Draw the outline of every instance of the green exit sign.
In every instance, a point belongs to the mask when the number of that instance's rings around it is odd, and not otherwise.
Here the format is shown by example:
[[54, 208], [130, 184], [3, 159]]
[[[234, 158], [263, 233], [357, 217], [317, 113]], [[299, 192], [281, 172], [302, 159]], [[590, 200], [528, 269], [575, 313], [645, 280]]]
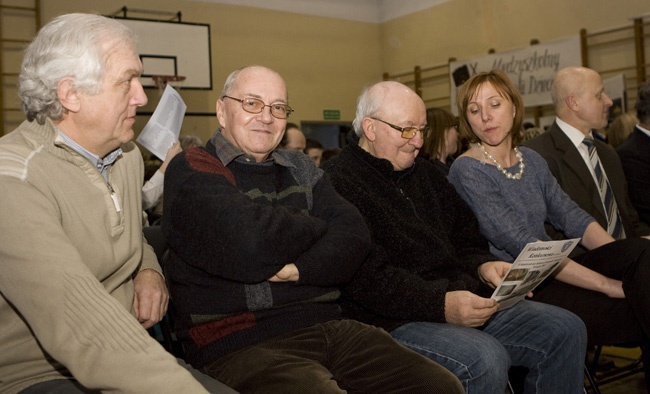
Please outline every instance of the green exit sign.
[[340, 110], [323, 110], [323, 116], [324, 120], [340, 120]]

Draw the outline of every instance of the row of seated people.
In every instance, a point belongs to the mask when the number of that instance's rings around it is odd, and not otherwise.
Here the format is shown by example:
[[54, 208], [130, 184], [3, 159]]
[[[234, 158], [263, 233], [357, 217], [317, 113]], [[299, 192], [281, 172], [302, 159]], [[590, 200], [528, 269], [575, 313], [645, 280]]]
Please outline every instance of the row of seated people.
[[[564, 239], [570, 237], [582, 237], [583, 244], [570, 255], [581, 264], [607, 277], [593, 276], [593, 271], [576, 272], [577, 281], [547, 283], [536, 291], [534, 299], [564, 307], [579, 315], [587, 325], [591, 344], [639, 344], [643, 352], [644, 366], [648, 366], [647, 335], [650, 325], [646, 311], [648, 297], [640, 289], [648, 274], [644, 265], [630, 267], [620, 249], [632, 253], [643, 253], [647, 247], [644, 241], [636, 247], [611, 242], [615, 239], [649, 238], [650, 230], [650, 131], [650, 82], [639, 85], [635, 116], [628, 114], [621, 115], [607, 127], [607, 115], [612, 102], [603, 90], [602, 81], [596, 72], [587, 69], [569, 68], [558, 74], [554, 85], [553, 96], [557, 118], [550, 128], [531, 137], [517, 118], [512, 129], [503, 134], [493, 133], [491, 119], [481, 119], [484, 123], [470, 121], [471, 115], [477, 110], [475, 102], [459, 102], [460, 122], [445, 110], [433, 108], [428, 110], [428, 120], [433, 132], [426, 138], [420, 155], [431, 160], [447, 175], [451, 171], [450, 180], [479, 219], [482, 233], [488, 238], [493, 253], [507, 261], [512, 261], [530, 240]], [[515, 118], [524, 116], [516, 111], [523, 105], [504, 83], [492, 80], [493, 76], [484, 78], [484, 82], [493, 87], [492, 93], [515, 108]], [[591, 236], [576, 225], [581, 222], [578, 213], [583, 214], [583, 219], [598, 224], [611, 235], [589, 246], [584, 244]], [[543, 170], [532, 185], [510, 179], [525, 179], [523, 170], [539, 172]], [[607, 144], [595, 132], [606, 128]], [[592, 148], [582, 142], [586, 136], [593, 136]], [[603, 249], [585, 252], [606, 243], [613, 243]], [[565, 268], [555, 279], [563, 279], [569, 270]], [[454, 154], [459, 148], [464, 152], [457, 161]], [[461, 138], [465, 143], [458, 141], [458, 127], [463, 131]], [[616, 279], [617, 291], [612, 290], [612, 279]], [[504, 103], [493, 103], [500, 108]], [[594, 255], [603, 260], [592, 260]]]
[[[455, 186], [460, 189], [460, 193], [475, 211], [484, 234], [489, 240], [492, 253], [505, 261], [512, 261], [522, 247], [528, 241], [550, 239], [546, 231], [553, 235], [552, 229], [558, 234], [554, 238], [570, 236], [583, 237], [583, 246], [574, 255], [580, 264], [568, 260], [559, 271], [555, 281], [550, 281], [540, 288], [536, 299], [571, 310], [579, 316], [587, 323], [591, 343], [604, 343], [611, 344], [632, 342], [645, 343], [644, 318], [647, 297], [639, 296], [637, 301], [631, 303], [626, 299], [623, 289], [632, 294], [639, 291], [640, 285], [647, 276], [644, 272], [645, 262], [637, 256], [638, 252], [646, 250], [647, 246], [645, 241], [637, 242], [634, 247], [625, 242], [612, 243], [614, 240], [594, 219], [579, 208], [563, 193], [557, 184], [554, 189], [540, 193], [537, 179], [519, 191], [519, 200], [512, 201], [495, 191], [504, 190], [507, 196], [509, 187], [518, 187], [517, 183], [507, 183], [503, 185], [495, 180], [488, 190], [483, 190], [481, 185], [487, 180], [474, 180], [463, 166], [455, 166], [462, 169], [454, 171]], [[520, 127], [523, 113], [514, 111], [510, 125], [504, 128], [505, 135], [496, 134], [497, 144], [486, 142], [480, 137], [480, 125], [475, 128], [466, 120], [466, 136], [472, 144], [470, 149], [460, 157], [470, 157], [484, 164], [488, 158], [493, 160], [494, 167], [499, 168], [499, 163], [488, 151], [497, 152], [500, 146], [505, 142], [507, 152], [514, 146], [511, 161], [506, 154], [503, 159], [507, 167], [518, 167], [519, 177], [507, 176], [501, 180], [521, 179], [524, 173], [523, 155], [516, 147], [521, 142], [521, 138], [513, 140], [510, 133]], [[427, 113], [427, 122], [434, 130], [422, 142], [430, 152], [437, 152], [432, 161], [446, 176], [449, 172], [452, 162], [451, 158], [456, 151], [458, 125], [452, 115], [441, 110], [429, 109]], [[530, 201], [529, 194], [545, 196], [547, 208], [533, 211], [539, 216], [527, 219], [533, 221], [526, 224], [535, 229], [525, 234], [518, 234], [519, 239], [503, 239], [504, 228], [507, 236], [514, 238], [515, 228], [522, 225], [515, 219], [525, 217], [530, 205], [525, 204]], [[563, 85], [590, 80], [595, 90], [599, 88], [598, 81], [591, 70], [577, 69], [570, 69], [558, 75], [558, 89], [566, 89]], [[501, 101], [510, 102], [513, 107], [523, 108], [522, 99], [504, 94], [506, 82], [500, 80], [494, 81], [487, 78], [483, 82], [484, 86], [497, 85], [499, 90], [489, 92], [498, 94], [489, 96], [492, 101], [496, 95], [501, 97]], [[359, 312], [363, 307], [355, 304], [356, 300], [351, 296], [353, 306], [351, 316], [385, 328], [394, 328], [388, 323], [382, 322], [367, 311]], [[563, 102], [559, 101], [557, 124], [563, 124], [562, 115], [578, 123], [571, 115], [576, 116], [578, 120], [582, 120], [579, 116], [572, 113], [559, 111]], [[362, 200], [359, 196], [349, 195], [352, 188], [347, 185], [338, 191], [351, 201]], [[492, 107], [501, 107], [503, 103], [497, 105], [487, 101], [481, 104], [472, 101], [474, 106], [487, 112]], [[519, 211], [503, 213], [497, 205], [502, 206], [504, 201], [517, 207]], [[527, 164], [531, 171], [541, 171], [537, 167], [545, 168], [534, 154], [528, 152], [537, 162]], [[433, 356], [422, 348], [422, 344], [410, 346], [445, 365], [441, 360]], [[599, 101], [605, 110], [612, 104], [606, 96]], [[471, 93], [466, 93], [467, 100], [484, 87], [479, 83]], [[644, 224], [637, 221], [635, 226], [641, 231], [641, 235], [647, 235]], [[481, 121], [488, 123], [492, 120], [492, 114], [486, 114]], [[354, 289], [354, 284], [345, 286], [344, 295]], [[596, 311], [589, 306], [594, 302], [602, 307]], [[349, 144], [360, 145], [358, 135], [356, 142], [352, 136]], [[363, 288], [364, 298], [370, 298], [368, 289]], [[589, 132], [598, 125], [594, 123], [584, 130]], [[554, 183], [547, 172], [545, 182]], [[599, 248], [589, 254], [585, 254], [586, 249]], [[560, 216], [564, 217], [564, 222], [553, 222]], [[634, 238], [634, 232], [628, 230], [628, 238]], [[629, 252], [629, 256], [625, 257], [621, 254], [621, 250]], [[463, 380], [465, 387], [470, 387], [469, 380]], [[508, 174], [507, 170], [500, 169], [497, 173]], [[563, 227], [576, 220], [568, 230]], [[495, 227], [499, 229], [498, 235], [493, 235]], [[409, 299], [404, 292], [400, 292], [403, 298]], [[592, 121], [602, 123], [602, 117]], [[281, 145], [282, 148], [291, 150], [290, 146]], [[461, 108], [467, 113], [471, 113], [468, 108]], [[376, 291], [376, 282], [370, 281]], [[461, 378], [462, 373], [452, 369]], [[351, 301], [344, 298], [343, 305]], [[617, 328], [617, 324], [622, 323], [623, 328]], [[544, 222], [547, 222], [548, 229], [544, 229]], [[493, 196], [486, 201], [485, 195]], [[484, 171], [495, 171], [490, 169], [484, 167]], [[608, 247], [598, 248], [612, 242]], [[501, 245], [510, 245], [510, 250]], [[601, 311], [610, 311], [609, 316]], [[564, 232], [553, 229], [553, 225]], [[390, 234], [390, 238], [394, 241], [394, 234]], [[368, 215], [376, 217], [376, 212]], [[477, 186], [480, 190], [471, 190]], [[397, 165], [393, 164], [394, 169], [398, 169]], [[479, 178], [485, 177], [481, 172]], [[388, 125], [398, 130], [394, 125]], [[492, 130], [486, 135], [492, 135]], [[627, 275], [624, 279], [623, 272]], [[329, 166], [325, 168], [337, 168]]]
[[[164, 265], [174, 302], [175, 331], [183, 343], [186, 361], [241, 392], [275, 383], [290, 392], [292, 387], [321, 384], [311, 373], [319, 371], [345, 388], [349, 371], [327, 368], [312, 360], [314, 347], [324, 339], [314, 322], [325, 320], [330, 343], [341, 344], [342, 334], [359, 342], [358, 330], [365, 326], [364, 341], [377, 341], [366, 327], [380, 327], [399, 343], [450, 371], [467, 391], [504, 392], [511, 366], [527, 367], [524, 392], [580, 392], [587, 338], [583, 321], [563, 308], [527, 300], [497, 313], [498, 303], [489, 296], [510, 265], [491, 254], [474, 215], [444, 176], [427, 161], [415, 160], [427, 129], [425, 103], [411, 90], [398, 82], [381, 82], [361, 92], [354, 131], [340, 154], [319, 169], [301, 152], [277, 148], [292, 109], [276, 97], [286, 97], [284, 78], [268, 68], [253, 66], [234, 71], [227, 80], [216, 106], [220, 128], [202, 149], [192, 149], [180, 154], [170, 164], [166, 172], [162, 228], [171, 249]], [[371, 324], [344, 328], [335, 319], [341, 306], [344, 317]], [[376, 380], [386, 389], [385, 370], [373, 365]], [[347, 354], [354, 360], [359, 349]], [[378, 355], [363, 354], [375, 361]]]
[[[622, 343], [631, 340], [641, 340], [645, 337], [641, 328], [639, 331], [638, 323], [635, 322], [636, 318], [627, 316], [627, 322], [633, 322], [628, 326], [632, 327], [628, 333], [619, 333], [622, 330], [612, 329], [611, 324], [604, 328], [600, 320], [594, 321], [593, 316], [599, 314], [598, 312], [590, 315], [589, 313], [585, 314], [589, 309], [587, 304], [593, 301], [594, 291], [605, 294], [609, 297], [613, 298], [614, 307], [605, 307], [604, 310], [613, 310], [617, 313], [621, 313], [620, 311], [625, 308], [620, 307], [621, 303], [620, 300], [615, 300], [622, 297], [622, 281], [617, 281], [610, 278], [605, 278], [592, 271], [586, 270], [581, 270], [580, 266], [571, 261], [566, 263], [570, 268], [564, 267], [559, 277], [559, 278], [568, 281], [566, 282], [579, 288], [578, 295], [577, 299], [582, 300], [583, 304], [570, 307], [572, 309], [585, 320], [594, 324], [594, 327], [600, 327], [600, 331], [593, 332], [590, 338], [596, 343]], [[582, 256], [580, 260], [584, 265], [586, 260], [589, 266], [595, 266], [597, 270], [602, 271], [609, 272], [608, 275], [615, 276], [620, 275], [620, 272], [614, 272], [611, 268], [601, 267], [597, 264], [609, 264], [612, 253], [618, 254], [622, 246], [620, 243], [613, 245], [608, 249], [613, 249], [613, 252], [600, 249], [592, 253], [591, 257]], [[453, 152], [451, 148], [447, 149], [451, 145], [454, 145], [455, 142], [450, 144], [449, 141], [444, 141], [451, 135], [455, 141], [455, 135], [454, 130], [457, 126], [454, 124], [452, 116], [442, 113], [443, 122], [437, 122], [431, 116], [434, 111], [429, 110], [427, 114], [428, 118], [427, 124], [435, 126], [437, 124], [447, 122], [446, 125], [450, 127], [443, 128], [445, 132], [440, 135], [440, 140], [438, 143], [441, 150], [444, 149]], [[630, 272], [630, 278], [644, 278], [644, 275], [636, 275], [636, 267], [633, 272], [629, 268], [627, 262], [619, 263], [620, 270], [624, 270]], [[573, 233], [577, 232], [585, 235], [585, 242], [591, 243], [591, 240], [593, 231], [590, 229], [588, 233], [586, 229], [579, 228], [578, 230], [572, 229]], [[497, 250], [493, 250], [494, 254], [501, 257], [505, 260], [512, 261], [517, 254], [504, 255]], [[520, 176], [523, 175], [523, 158], [519, 157], [516, 149], [512, 151], [515, 152], [515, 157], [518, 161]], [[539, 296], [539, 299], [546, 299], [543, 297], [546, 297], [548, 302], [559, 304], [564, 307], [567, 307], [567, 304], [562, 302], [558, 302], [553, 297], [543, 296]], [[554, 294], [553, 287], [548, 285], [541, 288], [540, 294]], [[565, 298], [565, 294], [569, 293], [566, 289], [560, 288], [560, 290], [556, 291], [556, 296], [561, 301]], [[480, 155], [474, 154], [475, 159], [477, 155], [484, 160], [490, 156], [483, 146], [479, 145], [482, 153]], [[568, 206], [565, 204], [558, 208], [553, 208], [562, 212], [570, 212], [576, 207]], [[589, 223], [588, 227], [597, 227], [598, 225], [594, 222], [592, 218], [583, 218], [583, 223], [585, 220]], [[602, 288], [594, 287], [596, 284], [600, 285], [600, 281], [611, 287], [606, 287]], [[613, 319], [612, 316], [607, 316], [604, 320], [612, 322], [616, 322], [618, 320]], [[483, 199], [486, 192], [482, 191], [480, 193], [476, 193], [478, 198]], [[443, 169], [443, 172], [448, 172], [449, 166], [445, 165], [437, 168]], [[644, 310], [645, 306], [641, 301], [637, 309]], [[605, 108], [612, 104], [611, 103], [607, 104], [607, 98], [603, 98]], [[631, 257], [631, 261], [635, 264], [639, 264], [638, 259]], [[505, 138], [499, 142], [506, 141], [511, 144], [512, 144], [511, 138]], [[494, 222], [494, 217], [490, 217], [484, 223]], [[484, 212], [494, 212], [494, 210], [480, 208]], [[545, 239], [544, 236], [540, 236], [539, 234], [534, 234], [538, 239]], [[643, 251], [646, 246], [642, 244], [638, 247]], [[521, 249], [521, 245], [517, 245], [514, 250], [516, 251]], [[514, 98], [505, 97], [504, 100], [510, 100], [515, 101]], [[575, 80], [577, 75], [571, 75], [571, 80]], [[431, 135], [436, 135], [433, 133], [426, 138], [429, 143]], [[459, 181], [459, 185], [467, 184], [467, 182]], [[579, 289], [584, 288], [588, 290], [583, 294], [579, 293], [585, 289]], [[598, 263], [594, 263], [594, 258], [599, 258]], [[629, 245], [624, 247], [625, 251], [630, 249]], [[445, 154], [441, 154], [436, 158], [445, 157]], [[526, 206], [520, 202], [519, 204], [520, 208]], [[491, 119], [491, 115], [486, 115], [487, 120]], [[519, 179], [521, 178], [505, 177], [508, 179]], [[566, 201], [558, 201], [558, 204], [566, 203]], [[467, 151], [464, 156], [469, 155], [471, 151]], [[471, 182], [468, 184], [479, 184], [479, 182]], [[467, 179], [466, 173], [461, 179]], [[527, 241], [526, 237], [523, 237], [523, 241], [519, 243]], [[495, 227], [502, 227], [501, 222]], [[478, 142], [480, 139], [475, 139], [474, 143]], [[538, 225], [533, 227], [539, 229], [539, 222]], [[576, 283], [575, 277], [580, 278]], [[489, 147], [495, 147], [494, 146], [488, 143]], [[523, 109], [523, 104], [518, 106]], [[503, 188], [503, 185], [499, 185], [499, 188]], [[606, 244], [612, 240], [606, 240]], [[446, 142], [446, 144], [439, 142], [441, 141]], [[572, 269], [575, 273], [570, 273]], [[482, 229], [485, 231], [489, 232], [489, 230]], [[611, 332], [615, 332], [617, 334], [612, 334]], [[471, 134], [467, 137], [471, 138]], [[345, 195], [345, 191], [341, 193]], [[601, 233], [605, 231], [601, 229]], [[487, 104], [485, 108], [489, 107]], [[596, 299], [598, 301], [598, 294]], [[487, 194], [491, 194], [489, 191]], [[563, 197], [566, 200], [566, 196]], [[527, 235], [529, 238], [531, 235]], [[507, 243], [508, 241], [502, 241]], [[627, 290], [631, 292], [633, 290]], [[462, 192], [461, 194], [465, 196]], [[600, 261], [601, 259], [604, 263]]]
[[[496, 264], [481, 262], [479, 270], [485, 282], [494, 285], [499, 282], [485, 278], [491, 275], [490, 269], [497, 273], [496, 278], [502, 277], [508, 265], [503, 262], [512, 261], [524, 244], [533, 241], [550, 239], [543, 224], [547, 221], [571, 236], [582, 237], [582, 251], [576, 259], [579, 264], [569, 258], [558, 270], [554, 280], [549, 281], [540, 289], [536, 299], [570, 310], [582, 318], [591, 333], [590, 338], [594, 343], [621, 343], [633, 340], [643, 341], [646, 335], [644, 329], [647, 298], [643, 296], [642, 284], [647, 277], [647, 262], [643, 252], [649, 247], [647, 240], [635, 239], [633, 233], [628, 230], [629, 239], [616, 242], [610, 234], [615, 232], [616, 227], [608, 228], [609, 232], [597, 223], [595, 219], [581, 209], [562, 191], [544, 163], [540, 164], [541, 157], [532, 154], [524, 147], [521, 153], [516, 147], [522, 139], [513, 139], [512, 130], [520, 130], [523, 111], [517, 112], [516, 108], [524, 109], [521, 99], [506, 78], [492, 80], [488, 78], [475, 78], [466, 84], [467, 89], [464, 93], [465, 102], [459, 102], [465, 122], [467, 133], [474, 136], [473, 147], [460, 157], [472, 158], [471, 164], [480, 163], [481, 171], [492, 171], [504, 177], [489, 180], [490, 189], [484, 190], [480, 179], [473, 179], [468, 172], [455, 164], [451, 166], [452, 171], [451, 176], [452, 182], [478, 217], [481, 230], [489, 240], [492, 254], [502, 260]], [[352, 134], [340, 157], [324, 166], [338, 192], [358, 207], [370, 229], [373, 248], [349, 283], [344, 285], [342, 304], [346, 315], [386, 329], [401, 343], [416, 350], [450, 369], [462, 380], [465, 387], [470, 388], [474, 384], [489, 392], [503, 382], [503, 377], [508, 374], [498, 373], [493, 370], [490, 375], [494, 378], [501, 376], [501, 382], [493, 381], [494, 386], [478, 386], [480, 384], [487, 384], [486, 379], [474, 379], [466, 377], [461, 370], [455, 369], [446, 361], [453, 355], [454, 360], [462, 359], [461, 355], [466, 350], [457, 343], [467, 343], [469, 347], [476, 349], [486, 345], [490, 340], [482, 338], [475, 343], [462, 337], [462, 332], [445, 333], [447, 338], [457, 335], [456, 347], [450, 350], [431, 338], [437, 338], [438, 322], [432, 317], [436, 308], [427, 303], [424, 311], [411, 307], [419, 317], [408, 319], [404, 303], [413, 300], [407, 289], [415, 289], [418, 296], [426, 296], [426, 286], [422, 283], [418, 286], [404, 279], [400, 280], [393, 271], [397, 268], [404, 270], [399, 264], [400, 258], [408, 260], [412, 271], [407, 272], [410, 278], [415, 277], [431, 286], [436, 280], [430, 277], [428, 281], [423, 281], [422, 274], [413, 268], [414, 262], [413, 253], [427, 256], [427, 269], [431, 270], [432, 260], [425, 250], [440, 250], [432, 245], [422, 242], [426, 239], [423, 235], [417, 239], [421, 249], [407, 243], [398, 242], [399, 237], [395, 234], [405, 234], [409, 227], [414, 232], [418, 227], [411, 224], [404, 228], [399, 229], [399, 223], [407, 218], [408, 223], [418, 222], [415, 218], [422, 220], [425, 215], [417, 210], [420, 198], [415, 196], [427, 189], [425, 181], [416, 182], [418, 190], [409, 190], [408, 175], [414, 177], [414, 158], [423, 142], [422, 135], [427, 128], [397, 126], [376, 116], [364, 116], [355, 120], [356, 139]], [[444, 288], [444, 317], [442, 325], [446, 330], [450, 326], [446, 323], [453, 323], [457, 326], [481, 326], [484, 333], [496, 332], [491, 341], [496, 343], [495, 347], [501, 347], [499, 334], [503, 328], [499, 324], [504, 319], [510, 324], [521, 323], [504, 312], [494, 315], [494, 311], [485, 312], [496, 303], [478, 308], [483, 313], [455, 316], [446, 314], [454, 303], [447, 304], [447, 295], [453, 293]], [[400, 195], [408, 197], [410, 205], [405, 212], [398, 210], [399, 214], [391, 213], [389, 207], [397, 205], [377, 198], [386, 194], [386, 184], [382, 184], [382, 179], [373, 179], [372, 173], [364, 173], [353, 159], [365, 158], [364, 152], [369, 153], [366, 158], [372, 160], [379, 158], [378, 163], [390, 164], [390, 173], [398, 172], [401, 183], [399, 189]], [[395, 95], [395, 100], [400, 99], [399, 93], [403, 86], [394, 87], [389, 83], [384, 83], [364, 91], [359, 101], [360, 109], [373, 108], [374, 113], [391, 112], [382, 107], [378, 108], [365, 101], [379, 100], [375, 95], [381, 97], [381, 102], [391, 102], [386, 96], [388, 91]], [[569, 69], [558, 75], [557, 84], [559, 89], [567, 89], [575, 97], [577, 93], [564, 85], [579, 83], [585, 85], [582, 74], [592, 77], [592, 83], [597, 91], [600, 78], [594, 79], [592, 70], [580, 69]], [[401, 132], [400, 139], [394, 138], [398, 149], [381, 139], [382, 135], [376, 128], [378, 123]], [[441, 222], [441, 216], [434, 203], [434, 192], [427, 190], [428, 211], [435, 212], [436, 221]], [[528, 390], [539, 385], [537, 371], [530, 367], [526, 382]], [[399, 108], [399, 113], [405, 113], [415, 120], [421, 103], [416, 100], [418, 105], [409, 113], [408, 106]], [[528, 213], [530, 196], [543, 196], [533, 211], [534, 215]], [[229, 131], [224, 127], [214, 136], [215, 140], [225, 136], [226, 141], [217, 141], [222, 144], [233, 141], [227, 137]], [[524, 177], [523, 153], [533, 156], [528, 161], [528, 173], [535, 174]], [[521, 188], [519, 196], [522, 200], [510, 201], [508, 195], [518, 195], [510, 191], [514, 187]], [[181, 256], [177, 256], [177, 260], [169, 266], [176, 270], [186, 260]], [[519, 354], [519, 359], [512, 364], [532, 367], [525, 363], [531, 361]], [[185, 328], [181, 327], [181, 338], [184, 329], [189, 330], [197, 329], [196, 322], [188, 321]], [[526, 234], [517, 234], [514, 229], [529, 226], [534, 229]], [[293, 280], [298, 281], [300, 269], [291, 265], [290, 274], [295, 275]], [[515, 206], [514, 215], [507, 210], [497, 209], [504, 204]], [[601, 100], [604, 110], [612, 103], [605, 95]], [[494, 236], [486, 223], [491, 224], [499, 230], [498, 237]], [[503, 214], [505, 210], [508, 221], [485, 213]], [[388, 284], [385, 278], [389, 273], [397, 285]], [[255, 162], [263, 162], [272, 151], [268, 151]], [[508, 165], [502, 166], [488, 149]], [[419, 123], [412, 121], [414, 125], [424, 125], [428, 124], [425, 114], [424, 121]], [[602, 121], [605, 111], [600, 110], [600, 117], [593, 122]], [[497, 113], [506, 114], [504, 119], [499, 118], [494, 122]], [[463, 188], [469, 186], [480, 188], [469, 192]], [[427, 332], [426, 340], [422, 339], [426, 335], [416, 336], [415, 332]], [[603, 307], [594, 312], [593, 302]], [[560, 106], [557, 111], [570, 118], [571, 113], [560, 112]], [[410, 249], [410, 253], [400, 248], [402, 244]], [[493, 166], [484, 166], [489, 157]], [[510, 167], [519, 171], [513, 175], [509, 171]], [[246, 153], [247, 145], [237, 146]], [[394, 321], [394, 313], [401, 317], [398, 322]], [[382, 176], [383, 180], [391, 182], [387, 174]], [[455, 175], [454, 168], [460, 168], [460, 175]], [[617, 327], [620, 322], [624, 322], [624, 330]], [[639, 297], [626, 297], [625, 293], [637, 295]], [[548, 318], [550, 311], [545, 311], [542, 315]], [[507, 354], [508, 348], [503, 346], [502, 353]], [[468, 120], [473, 114], [475, 125]], [[513, 309], [517, 314], [522, 317], [522, 311]], [[505, 154], [496, 154], [505, 147]], [[402, 96], [400, 102], [410, 102]], [[461, 368], [468, 370], [469, 362]], [[506, 195], [500, 195], [497, 191], [505, 191]], [[514, 339], [510, 336], [507, 342], [512, 343]], [[379, 248], [381, 252], [373, 253], [375, 248]], [[356, 155], [349, 156], [348, 152], [356, 152]], [[401, 288], [400, 285], [408, 284], [408, 288]], [[585, 253], [586, 249], [595, 249], [589, 253]], [[223, 97], [227, 97], [229, 92], [224, 91]], [[377, 206], [368, 201], [378, 201]], [[626, 238], [618, 233], [616, 238]], [[602, 311], [614, 311], [608, 315]], [[431, 222], [426, 227], [430, 232]], [[426, 231], [415, 231], [425, 235]], [[594, 127], [587, 127], [587, 133]], [[383, 174], [375, 169], [373, 173]], [[167, 218], [173, 224], [174, 218]], [[429, 313], [428, 318], [423, 317], [425, 313]], [[447, 353], [441, 356], [443, 348]], [[563, 122], [558, 115], [558, 123]], [[466, 164], [466, 159], [458, 161]], [[454, 331], [458, 331], [458, 327], [452, 327]], [[413, 93], [407, 90], [406, 96]], [[416, 217], [410, 218], [407, 212]], [[190, 353], [193, 351], [190, 340]], [[472, 82], [476, 83], [472, 91]], [[582, 112], [586, 108], [583, 102]], [[223, 148], [214, 148], [219, 152]], [[172, 292], [174, 287], [172, 274]], [[493, 350], [486, 353], [498, 353]], [[388, 245], [395, 253], [388, 250]], [[365, 122], [368, 131], [363, 127]], [[500, 245], [508, 245], [511, 249]], [[472, 195], [477, 201], [471, 200]], [[373, 231], [374, 227], [381, 230]], [[498, 78], [500, 73], [494, 73]], [[549, 327], [544, 327], [546, 333]], [[563, 382], [563, 387], [569, 387]], [[541, 178], [544, 183], [539, 184]], [[446, 228], [447, 232], [453, 228]], [[514, 355], [508, 354], [511, 359]]]
[[[118, 22], [97, 15], [63, 14], [42, 28], [26, 52], [19, 90], [27, 120], [0, 142], [0, 158], [3, 274], [0, 278], [0, 388], [6, 392], [37, 393], [145, 392], [286, 393], [323, 392], [424, 393], [505, 392], [510, 366], [527, 368], [523, 391], [529, 393], [581, 393], [589, 326], [579, 311], [526, 299], [501, 312], [490, 295], [509, 267], [508, 255], [495, 248], [476, 207], [465, 202], [444, 174], [417, 154], [428, 131], [424, 101], [400, 82], [379, 82], [360, 94], [354, 127], [342, 152], [319, 169], [304, 153], [276, 149], [292, 111], [283, 77], [264, 66], [243, 67], [228, 76], [216, 107], [220, 127], [204, 147], [179, 152], [165, 170], [162, 229], [169, 246], [164, 278], [151, 248], [143, 242], [141, 214], [143, 168], [141, 155], [132, 140], [134, 112], [148, 101], [137, 77], [143, 72], [131, 31]], [[569, 230], [583, 233], [583, 245], [589, 249], [583, 266], [568, 260], [548, 286], [559, 282], [613, 299], [623, 318], [633, 316], [645, 337], [645, 291], [637, 285], [647, 270], [647, 242], [625, 228], [627, 239], [615, 241], [594, 219], [572, 208], [581, 220]], [[481, 75], [468, 81], [461, 96], [464, 129], [478, 137], [473, 152], [483, 152], [483, 165], [508, 180], [530, 188], [544, 171], [528, 149], [511, 146], [524, 106], [507, 79], [487, 79]], [[169, 298], [165, 278], [174, 301], [175, 332], [184, 344], [185, 363], [167, 353], [145, 331], [165, 315]], [[606, 249], [617, 256], [620, 266], [604, 274], [586, 265], [606, 259], [597, 252]], [[457, 163], [475, 159], [470, 150], [450, 167], [451, 179]], [[76, 86], [76, 78], [91, 82], [92, 88]], [[493, 211], [509, 211], [510, 201], [505, 201]], [[49, 67], [52, 61], [66, 61], [65, 67]]]
[[[603, 129], [593, 130], [594, 139], [604, 141], [616, 150], [620, 159], [627, 184], [627, 191], [631, 204], [638, 214], [639, 220], [645, 224], [650, 223], [650, 158], [647, 154], [650, 144], [650, 82], [644, 82], [638, 88], [638, 94], [635, 111], [621, 114], [617, 116]], [[460, 152], [464, 152], [470, 146], [467, 137], [459, 135], [459, 129], [458, 118], [448, 111], [442, 108], [427, 108], [427, 120], [431, 130], [419, 152], [419, 156], [432, 161], [440, 169], [447, 175], [453, 162]], [[529, 140], [547, 131], [548, 127], [544, 128], [538, 127], [528, 121], [523, 123], [523, 141]]]
[[[309, 158], [302, 153], [278, 156], [272, 161], [261, 161], [278, 143], [290, 113], [284, 81], [275, 73], [260, 67], [234, 74], [218, 104], [219, 123], [235, 137], [228, 143], [220, 132], [203, 148], [192, 148], [177, 154], [165, 170], [164, 224], [173, 262], [167, 272], [181, 324], [192, 324], [190, 331], [179, 330], [192, 366], [166, 352], [146, 331], [166, 314], [169, 297], [163, 274], [151, 247], [144, 243], [141, 217], [144, 168], [141, 154], [132, 140], [136, 109], [148, 102], [139, 78], [143, 71], [132, 31], [118, 21], [94, 14], [65, 14], [44, 25], [25, 52], [18, 91], [27, 120], [0, 141], [1, 222], [0, 243], [3, 270], [0, 281], [0, 391], [11, 393], [94, 393], [98, 392], [155, 393], [303, 393], [308, 392], [463, 393], [459, 379], [445, 368], [394, 341], [386, 331], [341, 316], [338, 286], [348, 281], [370, 248], [370, 235], [358, 211], [338, 195]], [[227, 168], [213, 149], [221, 137], [221, 155], [231, 158]], [[218, 230], [222, 233], [195, 250], [196, 243]], [[183, 204], [186, 198], [206, 201], [208, 205]], [[280, 188], [290, 193], [274, 193], [266, 188]]]

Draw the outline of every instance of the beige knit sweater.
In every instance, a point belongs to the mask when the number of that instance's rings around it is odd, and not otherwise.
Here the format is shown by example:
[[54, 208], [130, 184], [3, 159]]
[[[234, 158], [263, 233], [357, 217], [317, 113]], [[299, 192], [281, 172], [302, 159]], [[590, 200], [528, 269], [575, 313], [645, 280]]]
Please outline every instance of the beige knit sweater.
[[152, 249], [143, 243], [141, 224], [141, 189], [143, 178], [143, 166], [140, 152], [132, 142], [122, 146], [124, 153], [111, 167], [109, 180], [116, 194], [115, 202], [104, 179], [90, 162], [62, 143], [54, 125], [48, 121], [44, 126], [24, 121], [16, 130], [0, 139], [0, 393], [15, 393], [37, 382], [72, 375], [87, 387], [115, 393], [198, 393], [207, 392], [138, 323], [132, 314], [133, 275], [144, 268], [160, 269]]

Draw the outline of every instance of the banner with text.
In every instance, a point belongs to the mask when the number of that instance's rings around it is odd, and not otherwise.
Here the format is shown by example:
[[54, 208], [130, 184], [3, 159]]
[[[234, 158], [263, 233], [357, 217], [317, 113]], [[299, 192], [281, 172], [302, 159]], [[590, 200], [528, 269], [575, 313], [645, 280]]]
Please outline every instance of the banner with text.
[[524, 48], [487, 55], [482, 57], [450, 62], [449, 66], [450, 74], [450, 85], [452, 110], [457, 116], [456, 99], [458, 87], [473, 75], [497, 68], [505, 72], [519, 90], [526, 107], [551, 104], [550, 88], [552, 81], [557, 71], [567, 66], [581, 66], [581, 54], [579, 36], [573, 36], [568, 38], [546, 42]]

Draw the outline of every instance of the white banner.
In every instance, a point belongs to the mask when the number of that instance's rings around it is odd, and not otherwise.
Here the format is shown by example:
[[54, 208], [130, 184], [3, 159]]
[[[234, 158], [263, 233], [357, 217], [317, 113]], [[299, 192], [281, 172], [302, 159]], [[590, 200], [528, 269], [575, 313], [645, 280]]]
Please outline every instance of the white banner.
[[526, 107], [551, 104], [550, 90], [552, 81], [557, 71], [567, 66], [581, 66], [581, 56], [579, 36], [571, 37], [542, 43], [523, 48], [460, 61], [455, 61], [449, 63], [452, 111], [457, 115], [456, 98], [458, 87], [473, 75], [497, 68], [505, 72], [518, 88]]

